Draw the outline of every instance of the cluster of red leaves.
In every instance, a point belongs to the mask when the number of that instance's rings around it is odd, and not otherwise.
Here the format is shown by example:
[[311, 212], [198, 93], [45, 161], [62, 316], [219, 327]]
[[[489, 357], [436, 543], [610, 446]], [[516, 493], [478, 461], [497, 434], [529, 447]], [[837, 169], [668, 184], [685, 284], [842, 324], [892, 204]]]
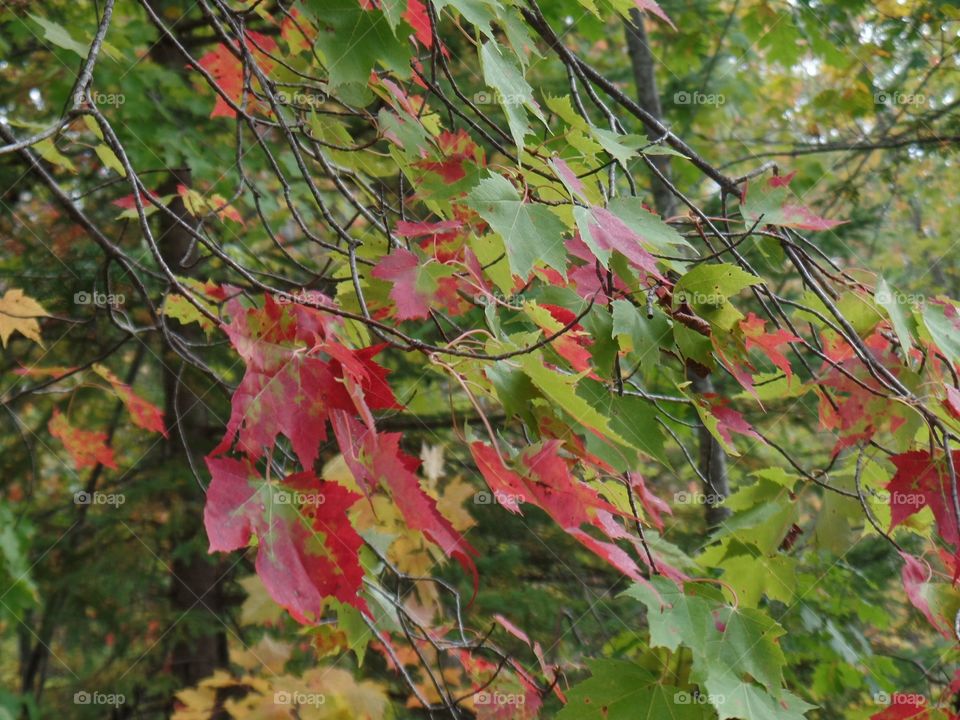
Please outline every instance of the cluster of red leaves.
[[[475, 463], [500, 504], [510, 512], [521, 514], [520, 504], [528, 503], [542, 509], [565, 531], [593, 553], [602, 558], [636, 582], [645, 582], [643, 575], [631, 556], [615, 543], [623, 540], [633, 544], [638, 556], [649, 564], [648, 556], [639, 539], [625, 529], [615, 517], [628, 517], [601, 496], [599, 492], [574, 476], [570, 467], [580, 462], [595, 464], [599, 469], [611, 470], [601, 461], [592, 457], [584, 449], [580, 458], [561, 456], [561, 440], [551, 439], [522, 451], [516, 462], [508, 466], [493, 447], [475, 441], [470, 447]], [[659, 522], [659, 512], [670, 509], [654, 499], [652, 504], [644, 487], [639, 495], [648, 513]], [[682, 582], [685, 576], [664, 563], [656, 561], [654, 571]], [[610, 541], [600, 540], [586, 532], [584, 528], [590, 528], [606, 537]]]
[[[383, 346], [351, 349], [338, 342], [334, 317], [303, 302], [329, 306], [330, 299], [314, 291], [284, 304], [267, 295], [260, 306], [252, 306], [235, 297], [227, 301], [225, 331], [247, 368], [234, 396], [224, 438], [206, 460], [212, 477], [204, 521], [214, 552], [245, 548], [254, 534], [259, 542], [257, 569], [272, 597], [303, 622], [319, 617], [325, 597], [331, 596], [365, 610], [366, 606], [360, 594], [363, 574], [358, 554], [361, 542], [346, 514], [360, 496], [313, 474], [321, 443], [327, 439], [329, 422], [345, 459], [359, 486], [368, 494], [380, 488], [389, 491], [409, 527], [416, 528], [477, 577], [471, 557], [475, 552], [439, 511], [436, 502], [423, 490], [416, 472], [420, 462], [401, 451], [399, 434], [377, 432], [372, 411], [400, 408], [386, 380], [387, 370], [373, 360]], [[304, 472], [271, 481], [270, 462], [279, 437], [286, 437]], [[243, 460], [220, 457], [232, 449], [242, 454]], [[259, 471], [256, 464], [265, 459], [266, 471]], [[294, 502], [279, 500], [291, 492]]]

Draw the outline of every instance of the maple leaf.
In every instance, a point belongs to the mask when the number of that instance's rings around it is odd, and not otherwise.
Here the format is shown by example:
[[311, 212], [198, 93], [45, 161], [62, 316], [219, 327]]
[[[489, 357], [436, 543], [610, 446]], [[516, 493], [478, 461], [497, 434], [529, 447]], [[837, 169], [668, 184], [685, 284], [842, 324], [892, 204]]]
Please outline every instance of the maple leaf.
[[168, 434], [164, 424], [163, 413], [157, 406], [134, 393], [131, 387], [119, 379], [112, 371], [100, 364], [93, 364], [93, 370], [102, 377], [109, 382], [128, 410], [135, 425], [144, 429], [161, 433], [166, 438]]
[[258, 542], [256, 571], [272, 598], [301, 623], [313, 622], [321, 616], [325, 599], [331, 597], [365, 611], [366, 603], [358, 594], [362, 586], [363, 573], [358, 554], [363, 541], [347, 519], [347, 512], [361, 496], [336, 483], [320, 481], [311, 470], [291, 475], [280, 484], [264, 481], [252, 463], [231, 458], [209, 458], [205, 459], [212, 479], [207, 491], [204, 522], [210, 543], [209, 552], [226, 552], [246, 548], [255, 534]]
[[[934, 516], [940, 537], [956, 551], [960, 550], [960, 535], [953, 506], [951, 482], [943, 458], [932, 458], [928, 451], [912, 451], [892, 456], [890, 460], [898, 470], [886, 487], [890, 494], [891, 530], [925, 507], [929, 507]], [[960, 450], [954, 450], [951, 455], [955, 466], [960, 466]]]
[[751, 312], [747, 315], [746, 319], [740, 321], [739, 325], [744, 334], [746, 347], [748, 351], [754, 348], [760, 348], [772, 362], [777, 367], [785, 373], [788, 381], [792, 378], [792, 369], [787, 357], [778, 349], [783, 345], [799, 341], [802, 339], [781, 328], [772, 333], [765, 333], [766, 321]]
[[[236, 105], [240, 104], [243, 92], [243, 66], [241, 60], [235, 53], [237, 49], [228, 47], [222, 43], [200, 58], [198, 64], [212, 76], [222, 92]], [[245, 43], [254, 56], [262, 71], [267, 75], [273, 69], [273, 63], [266, 54], [277, 50], [277, 44], [271, 37], [252, 31], [246, 31]], [[236, 113], [229, 103], [218, 93], [210, 117], [235, 117]]]
[[[232, 399], [231, 413], [223, 440], [213, 451], [214, 455], [228, 451], [236, 438], [238, 447], [252, 459], [258, 459], [275, 444], [280, 433], [290, 439], [294, 451], [304, 468], [310, 468], [318, 457], [319, 443], [327, 438], [326, 425], [330, 412], [337, 409], [363, 415], [366, 422], [372, 424], [371, 409], [399, 408], [385, 379], [388, 372], [371, 359], [383, 346], [353, 351], [327, 338], [332, 329], [330, 317], [321, 311], [299, 303], [281, 304], [266, 295], [263, 307], [246, 308], [236, 299], [226, 303], [232, 321], [224, 326], [232, 344], [246, 362], [246, 372]], [[323, 296], [311, 297], [312, 302], [323, 303]]]
[[581, 238], [590, 248], [603, 265], [607, 266], [611, 252], [616, 251], [624, 255], [631, 264], [658, 279], [663, 279], [656, 266], [656, 259], [644, 248], [642, 238], [622, 220], [605, 208], [594, 207], [588, 210], [583, 208], [575, 208]]
[[13, 332], [18, 332], [37, 343], [42, 345], [39, 323], [36, 318], [49, 316], [45, 309], [34, 299], [24, 294], [22, 290], [14, 288], [7, 291], [0, 300], [0, 346], [5, 347]]
[[107, 445], [107, 433], [83, 430], [71, 425], [68, 419], [60, 413], [59, 409], [54, 409], [53, 415], [48, 424], [48, 429], [52, 436], [60, 441], [72, 459], [77, 468], [95, 467], [99, 464], [112, 469], [117, 469], [113, 449]]
[[381, 259], [371, 273], [374, 277], [391, 282], [393, 286], [390, 292], [390, 297], [396, 305], [396, 316], [398, 320], [404, 320], [428, 317], [430, 308], [430, 295], [417, 289], [419, 274], [420, 260], [415, 254], [405, 249], [398, 249]]

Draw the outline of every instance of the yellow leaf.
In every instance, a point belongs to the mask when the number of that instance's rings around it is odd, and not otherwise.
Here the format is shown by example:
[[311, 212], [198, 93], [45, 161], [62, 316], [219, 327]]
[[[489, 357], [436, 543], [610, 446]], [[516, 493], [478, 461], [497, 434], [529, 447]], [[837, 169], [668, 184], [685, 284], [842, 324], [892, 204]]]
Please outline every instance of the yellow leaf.
[[26, 295], [19, 289], [10, 289], [0, 300], [0, 345], [5, 347], [11, 334], [16, 331], [41, 345], [40, 328], [36, 318], [49, 316], [42, 306], [32, 298]]

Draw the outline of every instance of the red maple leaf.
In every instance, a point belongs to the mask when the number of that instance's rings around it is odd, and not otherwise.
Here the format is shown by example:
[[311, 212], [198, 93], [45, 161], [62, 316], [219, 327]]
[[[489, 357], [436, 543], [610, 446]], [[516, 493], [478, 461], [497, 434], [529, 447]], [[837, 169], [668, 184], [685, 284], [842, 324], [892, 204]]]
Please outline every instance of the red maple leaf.
[[[230, 48], [221, 43], [217, 47], [200, 58], [198, 64], [212, 76], [221, 91], [225, 95], [236, 105], [240, 105], [243, 89], [243, 65], [236, 53], [238, 48]], [[266, 54], [277, 50], [277, 44], [271, 37], [252, 31], [247, 31], [245, 44], [254, 56], [261, 70], [267, 75], [272, 69], [273, 63]], [[218, 93], [210, 117], [235, 117], [236, 113], [229, 103]]]
[[408, 0], [406, 9], [402, 16], [413, 29], [417, 40], [427, 48], [432, 48], [433, 42], [430, 19], [426, 8], [420, 0]]
[[401, 320], [428, 318], [431, 298], [418, 290], [416, 286], [420, 270], [420, 260], [414, 253], [402, 248], [394, 251], [381, 259], [371, 273], [376, 278], [391, 282], [393, 286], [389, 294], [396, 307], [396, 319]]
[[167, 438], [168, 434], [164, 424], [163, 413], [159, 407], [136, 394], [129, 385], [125, 383], [111, 371], [102, 365], [95, 365], [94, 369], [102, 377], [107, 380], [125, 405], [135, 425], [154, 432], [159, 432]]
[[312, 471], [290, 475], [282, 484], [264, 481], [253, 465], [235, 458], [206, 458], [212, 480], [207, 491], [204, 521], [210, 544], [210, 552], [227, 552], [248, 547], [253, 534], [258, 540], [256, 570], [272, 598], [303, 624], [321, 617], [325, 598], [332, 597], [366, 611], [366, 602], [358, 595], [364, 574], [357, 555], [363, 541], [347, 519], [347, 511], [361, 496], [337, 484], [318, 480]]
[[107, 445], [107, 433], [83, 430], [71, 425], [67, 418], [56, 407], [48, 424], [48, 429], [52, 436], [60, 441], [72, 459], [77, 468], [94, 467], [99, 464], [112, 469], [117, 469], [113, 449]]
[[[934, 516], [940, 537], [956, 551], [960, 550], [960, 536], [953, 504], [953, 492], [944, 457], [933, 458], [928, 451], [911, 451], [890, 457], [897, 469], [896, 473], [886, 487], [890, 494], [891, 520], [891, 529], [926, 507], [930, 508]], [[954, 450], [952, 456], [955, 467], [960, 467], [960, 450]]]
[[[311, 468], [319, 454], [319, 445], [327, 436], [326, 425], [330, 411], [337, 409], [362, 415], [371, 423], [370, 409], [397, 408], [396, 401], [385, 380], [386, 370], [371, 360], [380, 348], [353, 351], [327, 338], [332, 329], [330, 316], [317, 309], [298, 303], [281, 304], [266, 295], [263, 308], [245, 308], [238, 299], [228, 301], [226, 308], [232, 319], [225, 329], [234, 347], [246, 363], [246, 372], [232, 399], [232, 407], [224, 438], [213, 451], [215, 455], [227, 451], [238, 437], [238, 448], [255, 460], [272, 448], [280, 433], [290, 439], [294, 451], [304, 468]], [[321, 304], [325, 299], [319, 295], [311, 300]]]
[[778, 349], [784, 345], [802, 340], [783, 329], [779, 329], [771, 333], [765, 333], [766, 322], [751, 311], [745, 319], [740, 321], [739, 325], [745, 336], [745, 344], [748, 351], [755, 348], [761, 349], [777, 368], [783, 371], [789, 381], [792, 377], [792, 369], [787, 357]]

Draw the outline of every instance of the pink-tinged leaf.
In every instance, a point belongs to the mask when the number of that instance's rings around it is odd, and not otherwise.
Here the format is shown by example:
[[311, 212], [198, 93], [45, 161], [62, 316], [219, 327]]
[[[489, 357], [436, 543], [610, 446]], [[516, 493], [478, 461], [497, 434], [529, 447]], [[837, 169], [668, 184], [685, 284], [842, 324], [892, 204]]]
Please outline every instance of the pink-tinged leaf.
[[421, 262], [415, 254], [405, 249], [398, 249], [381, 259], [372, 272], [373, 277], [391, 282], [393, 286], [390, 292], [390, 298], [395, 302], [397, 320], [421, 319], [428, 317], [430, 308], [430, 296], [418, 290], [417, 285]]
[[677, 29], [673, 22], [665, 12], [655, 0], [635, 0], [636, 7], [641, 10], [651, 12], [666, 22], [675, 30]]
[[523, 642], [528, 646], [531, 646], [531, 642], [527, 634], [499, 613], [498, 613], [493, 615], [494, 620], [500, 624], [509, 633]]
[[420, 0], [407, 0], [407, 7], [402, 16], [405, 21], [413, 28], [416, 38], [422, 45], [428, 49], [432, 48], [433, 42], [430, 19], [426, 8]]
[[48, 429], [52, 436], [60, 441], [78, 469], [90, 467], [94, 467], [99, 464], [112, 469], [117, 469], [113, 449], [107, 445], [107, 433], [83, 430], [72, 426], [65, 416], [60, 413], [59, 409], [54, 409], [53, 415], [48, 424]]
[[550, 159], [549, 163], [552, 167], [567, 189], [572, 193], [584, 197], [585, 189], [582, 181], [576, 175], [565, 161], [558, 157]]
[[716, 433], [728, 450], [735, 450], [732, 440], [732, 433], [736, 433], [753, 439], [762, 443], [766, 443], [763, 439], [745, 419], [741, 413], [727, 406], [724, 400], [715, 394], [710, 393], [703, 396], [707, 401], [707, 412], [717, 420]]
[[931, 576], [931, 570], [928, 564], [902, 551], [901, 556], [904, 561], [904, 565], [901, 571], [901, 575], [905, 590], [910, 601], [943, 636], [949, 639], [951, 634], [943, 621], [936, 617], [932, 612], [925, 594], [925, 587]]
[[587, 222], [587, 236], [583, 239], [597, 255], [601, 262], [606, 264], [605, 256], [614, 250], [624, 255], [631, 264], [658, 279], [663, 279], [656, 267], [656, 259], [643, 247], [642, 238], [638, 235], [619, 218], [605, 208], [595, 207], [591, 211], [593, 222]]
[[751, 312], [739, 325], [744, 334], [747, 351], [756, 348], [760, 349], [786, 376], [788, 381], [792, 378], [792, 369], [789, 361], [779, 348], [784, 345], [795, 342], [800, 342], [800, 338], [782, 329], [769, 333], [765, 333], [766, 322], [755, 314]]
[[359, 563], [358, 554], [363, 541], [347, 520], [347, 511], [361, 496], [337, 484], [319, 481], [311, 471], [289, 476], [283, 484], [265, 482], [250, 463], [229, 458], [206, 458], [212, 479], [207, 492], [204, 521], [210, 544], [210, 552], [225, 552], [246, 548], [254, 534], [258, 540], [256, 570], [272, 598], [301, 623], [312, 623], [321, 616], [325, 598], [332, 597], [366, 611], [366, 603], [358, 594], [362, 587], [363, 570]]
[[628, 473], [628, 479], [635, 496], [640, 502], [646, 512], [646, 516], [654, 527], [659, 530], [663, 529], [662, 514], [672, 515], [673, 511], [669, 504], [649, 490], [642, 476], [637, 472]]
[[401, 237], [410, 238], [451, 234], [455, 234], [462, 227], [462, 223], [457, 220], [448, 220], [437, 222], [420, 222], [398, 221], [394, 229], [395, 234]]
[[750, 184], [744, 188], [741, 204], [741, 211], [746, 223], [760, 223], [814, 231], [831, 229], [846, 222], [826, 219], [817, 215], [806, 206], [798, 204], [788, 185], [794, 174], [781, 177], [772, 177], [763, 185]]
[[796, 175], [796, 171], [792, 171], [786, 175], [780, 176], [774, 176], [768, 179], [768, 183], [769, 187], [774, 188], [783, 187], [787, 187]]
[[944, 406], [955, 419], [960, 419], [960, 390], [948, 384], [945, 384], [946, 396], [944, 401]]
[[[928, 451], [912, 451], [892, 456], [890, 460], [897, 467], [897, 472], [885, 488], [890, 492], [891, 529], [926, 507], [930, 508], [934, 516], [940, 537], [957, 552], [960, 551], [960, 536], [953, 506], [950, 478], [943, 458], [933, 459]], [[955, 466], [960, 467], [960, 450], [954, 450], [952, 456]]]

